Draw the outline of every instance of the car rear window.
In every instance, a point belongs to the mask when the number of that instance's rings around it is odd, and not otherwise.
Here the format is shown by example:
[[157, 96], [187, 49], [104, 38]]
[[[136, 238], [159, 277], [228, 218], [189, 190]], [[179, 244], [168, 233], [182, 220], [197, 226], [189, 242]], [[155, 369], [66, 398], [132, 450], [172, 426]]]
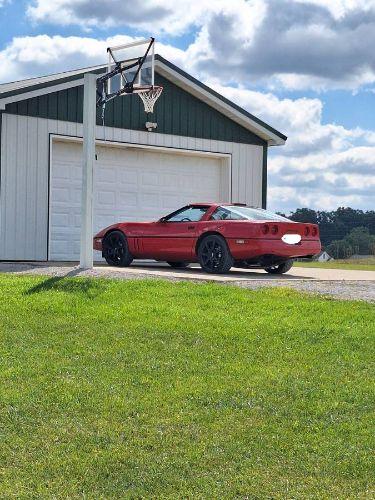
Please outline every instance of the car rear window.
[[226, 207], [218, 207], [211, 216], [211, 220], [246, 220], [246, 217], [238, 213], [236, 213], [232, 211]]
[[284, 217], [270, 211], [258, 208], [254, 208], [243, 206], [227, 206], [223, 207], [218, 207], [212, 215], [211, 218], [213, 220], [244, 220], [279, 221], [290, 222], [290, 220]]

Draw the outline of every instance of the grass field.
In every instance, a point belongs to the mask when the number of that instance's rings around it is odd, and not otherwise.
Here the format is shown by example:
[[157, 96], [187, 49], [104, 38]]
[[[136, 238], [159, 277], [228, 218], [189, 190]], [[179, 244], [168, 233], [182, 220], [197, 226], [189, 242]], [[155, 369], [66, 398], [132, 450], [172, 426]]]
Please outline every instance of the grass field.
[[294, 266], [300, 267], [334, 269], [360, 270], [375, 271], [375, 256], [374, 258], [360, 259], [340, 259], [327, 262], [295, 262]]
[[0, 498], [65, 498], [112, 499], [135, 498], [243, 498], [258, 499], [373, 498], [374, 436], [373, 429], [374, 307], [367, 303], [335, 301], [281, 289], [251, 291], [218, 285], [145, 281], [120, 281], [1, 276], [0, 281], [0, 388]]

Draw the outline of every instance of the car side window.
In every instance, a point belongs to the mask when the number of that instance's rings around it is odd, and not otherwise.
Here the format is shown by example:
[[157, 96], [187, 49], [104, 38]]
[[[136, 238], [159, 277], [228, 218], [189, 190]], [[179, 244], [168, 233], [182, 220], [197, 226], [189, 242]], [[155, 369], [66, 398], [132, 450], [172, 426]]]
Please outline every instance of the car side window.
[[223, 207], [218, 207], [211, 216], [210, 220], [244, 220], [244, 217], [243, 217], [239, 214], [233, 212]]
[[178, 212], [173, 214], [165, 219], [167, 223], [168, 222], [196, 222], [200, 221], [203, 216], [206, 212], [209, 207], [187, 207]]

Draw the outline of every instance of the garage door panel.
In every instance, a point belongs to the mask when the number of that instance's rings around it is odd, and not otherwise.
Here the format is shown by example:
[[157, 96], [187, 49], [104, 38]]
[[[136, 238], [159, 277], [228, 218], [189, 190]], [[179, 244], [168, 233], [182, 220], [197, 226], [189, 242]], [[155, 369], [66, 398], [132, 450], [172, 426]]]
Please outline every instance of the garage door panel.
[[137, 186], [138, 182], [138, 178], [136, 169], [130, 168], [126, 169], [119, 169], [118, 178], [120, 183], [126, 186]]
[[109, 207], [115, 209], [116, 205], [116, 191], [112, 190], [106, 190], [100, 189], [95, 197], [95, 198], [99, 203], [103, 205], [103, 209]]
[[121, 191], [117, 193], [117, 209], [126, 211], [128, 209], [137, 208], [138, 204], [138, 198], [137, 193], [125, 191]]
[[149, 170], [150, 171], [143, 172], [141, 175], [141, 186], [148, 187], [150, 186], [157, 187], [159, 186], [159, 176], [157, 172], [153, 172]]
[[66, 261], [75, 260], [70, 256], [79, 255], [80, 239], [80, 232], [79, 228], [74, 229], [69, 232], [65, 231], [63, 232], [55, 231], [53, 240], [51, 240], [50, 247], [50, 254], [53, 255], [55, 260]]
[[116, 167], [112, 166], [114, 167], [107, 167], [99, 169], [95, 169], [95, 180], [96, 182], [107, 183], [116, 183], [117, 181], [117, 171]]
[[80, 228], [80, 216], [76, 216], [72, 215], [71, 211], [66, 210], [62, 209], [60, 213], [56, 211], [52, 214], [51, 219], [51, 223], [55, 231], [67, 231], [71, 227], [75, 227]]
[[[220, 159], [206, 156], [204, 157], [183, 155], [173, 151], [169, 153], [129, 148], [97, 147], [98, 159], [94, 165], [94, 216], [93, 225], [95, 231], [119, 221], [155, 220], [185, 204], [195, 201], [217, 200], [230, 201], [222, 198], [221, 187], [224, 179], [228, 177]], [[50, 236], [49, 259], [54, 260], [79, 260], [82, 159], [82, 147], [79, 143], [57, 142], [53, 144], [50, 185]], [[94, 258], [99, 260], [100, 254], [95, 251]]]

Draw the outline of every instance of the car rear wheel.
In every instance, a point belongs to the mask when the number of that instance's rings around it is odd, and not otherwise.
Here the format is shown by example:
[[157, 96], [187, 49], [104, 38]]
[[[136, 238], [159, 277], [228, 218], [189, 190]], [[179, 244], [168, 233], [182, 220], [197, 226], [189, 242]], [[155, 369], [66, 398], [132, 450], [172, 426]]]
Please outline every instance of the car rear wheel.
[[292, 268], [294, 261], [291, 259], [277, 266], [273, 266], [265, 268], [265, 271], [271, 274], [283, 274], [287, 272]]
[[183, 269], [188, 267], [189, 265], [189, 263], [185, 262], [175, 262], [167, 261], [167, 262], [172, 268], [179, 269]]
[[103, 256], [108, 264], [112, 266], [116, 266], [123, 267], [129, 266], [133, 260], [133, 256], [130, 253], [126, 237], [121, 231], [114, 231], [105, 236], [103, 243]]
[[233, 259], [231, 255], [226, 242], [224, 238], [218, 235], [209, 235], [204, 237], [200, 243], [198, 249], [198, 256], [199, 262], [203, 270], [209, 273], [225, 273], [229, 271], [233, 264]]

